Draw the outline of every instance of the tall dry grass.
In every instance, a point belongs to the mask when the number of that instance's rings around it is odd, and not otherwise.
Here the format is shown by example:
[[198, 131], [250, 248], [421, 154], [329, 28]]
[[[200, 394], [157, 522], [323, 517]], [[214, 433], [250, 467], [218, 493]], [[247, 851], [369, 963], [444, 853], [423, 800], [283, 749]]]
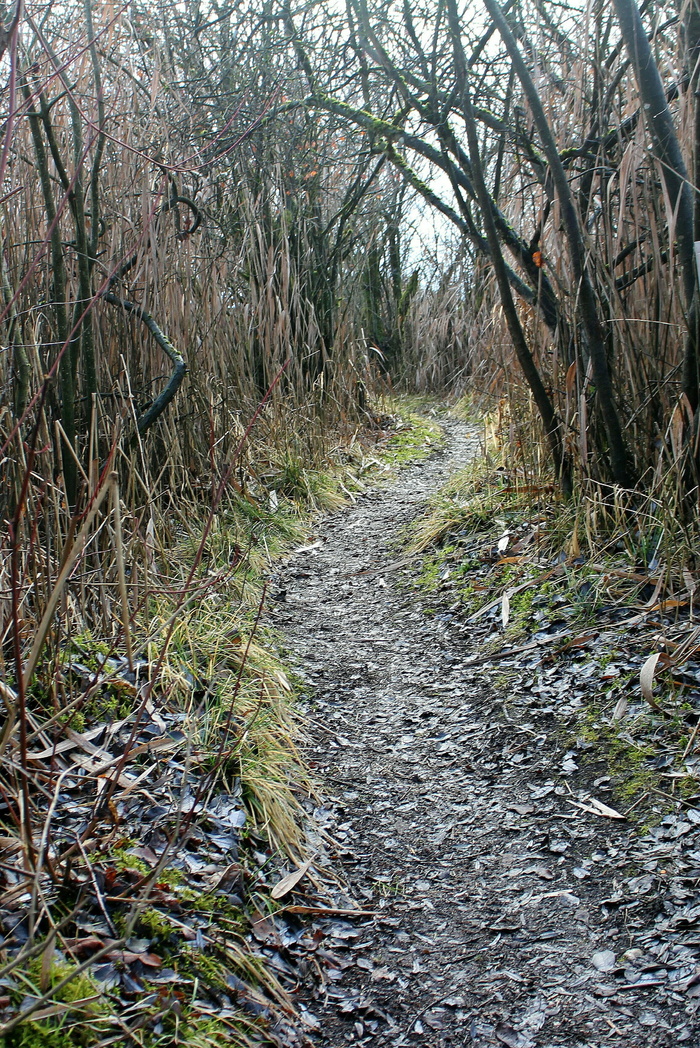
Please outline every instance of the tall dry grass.
[[[622, 422], [633, 478], [647, 492], [675, 485], [675, 504], [693, 517], [697, 510], [697, 419], [682, 391], [682, 364], [688, 323], [675, 251], [675, 219], [665, 198], [660, 166], [654, 158], [634, 74], [620, 41], [613, 11], [591, 2], [580, 19], [564, 7], [550, 12], [551, 24], [526, 4], [518, 13], [522, 50], [530, 65], [573, 192], [600, 319], [605, 332], [614, 394]], [[507, 67], [497, 45], [474, 69], [475, 104], [506, 117], [512, 130], [506, 135], [484, 128], [484, 164], [491, 185], [499, 168], [499, 202], [514, 231], [534, 249], [556, 292], [563, 320], [554, 335], [531, 307], [520, 301], [518, 310], [527, 341], [564, 428], [566, 442], [579, 483], [607, 483], [610, 473], [607, 440], [600, 422], [595, 387], [577, 309], [578, 297], [559, 204], [538, 154], [539, 142], [525, 101], [517, 97], [507, 115], [504, 99]], [[447, 251], [440, 275], [415, 299], [405, 329], [401, 374], [406, 385], [470, 393], [492, 409], [505, 397], [517, 447], [531, 446], [531, 458], [547, 461], [533, 446], [542, 442], [541, 428], [511, 346], [489, 266], [471, 254], [458, 265]], [[696, 95], [690, 90], [684, 7], [679, 12], [655, 8], [646, 19], [687, 167], [692, 174], [695, 157]]]
[[[3, 165], [0, 390], [0, 819], [3, 853], [3, 903], [14, 912], [30, 897], [26, 942], [10, 958], [4, 975], [32, 982], [31, 966], [40, 960], [33, 1011], [61, 1017], [62, 1001], [50, 977], [57, 947], [72, 961], [71, 978], [80, 977], [82, 960], [71, 952], [84, 906], [113, 910], [102, 898], [123, 811], [142, 789], [144, 725], [185, 725], [184, 741], [175, 735], [175, 788], [205, 798], [240, 781], [247, 797], [251, 832], [296, 855], [299, 847], [297, 785], [305, 778], [295, 753], [289, 685], [260, 631], [261, 579], [273, 553], [303, 534], [294, 498], [311, 510], [338, 501], [341, 486], [324, 480], [332, 448], [366, 419], [363, 401], [372, 381], [363, 337], [336, 297], [342, 275], [341, 257], [328, 311], [327, 268], [314, 257], [314, 245], [359, 172], [350, 152], [323, 190], [289, 205], [289, 119], [271, 135], [264, 123], [279, 94], [279, 74], [260, 84], [252, 68], [220, 98], [197, 100], [203, 70], [162, 14], [86, 1], [57, 6], [29, 3], [4, 60], [5, 135]], [[132, 891], [121, 934], [110, 932], [112, 952], [136, 929], [165, 867], [177, 862], [193, 816], [176, 803], [174, 828], [151, 872]], [[178, 354], [188, 370], [166, 409], [146, 428], [142, 423], [172, 379]], [[238, 963], [277, 1000], [282, 993], [272, 977], [245, 967], [245, 945], [232, 933]], [[61, 814], [76, 802], [87, 814], [66, 827]], [[22, 1017], [3, 1018], [2, 1036], [10, 1036]]]
[[[73, 3], [67, 12], [30, 4], [11, 53], [12, 75], [4, 93], [15, 109], [4, 182], [3, 249], [4, 328], [10, 350], [0, 357], [2, 476], [0, 508], [6, 521], [19, 511], [16, 544], [30, 559], [42, 555], [50, 577], [60, 560], [74, 513], [85, 512], [112, 448], [124, 509], [124, 528], [131, 542], [145, 544], [145, 529], [157, 521], [168, 536], [168, 517], [182, 501], [207, 505], [258, 402], [273, 385], [253, 438], [293, 447], [310, 462], [324, 453], [323, 425], [354, 428], [370, 377], [365, 346], [336, 297], [338, 286], [323, 288], [324, 264], [314, 257], [313, 231], [339, 207], [354, 165], [351, 157], [326, 177], [329, 191], [290, 197], [293, 116], [287, 142], [278, 124], [274, 135], [260, 125], [279, 96], [279, 76], [262, 94], [252, 75], [227, 89], [228, 97], [197, 111], [196, 85], [187, 78], [202, 73], [186, 50], [176, 53], [172, 27], [138, 8], [94, 7], [95, 64], [92, 60], [85, 4]], [[145, 434], [136, 425], [168, 382], [173, 365], [136, 310], [145, 311], [184, 359], [188, 372], [171, 405]], [[94, 243], [90, 300], [83, 303], [75, 199], [79, 187], [87, 239]], [[55, 221], [48, 211], [29, 116], [44, 106], [47, 119], [38, 122]], [[75, 437], [66, 431], [63, 367], [70, 356], [75, 386]], [[42, 587], [29, 582], [28, 559], [22, 570], [25, 610], [40, 616]], [[66, 330], [61, 330], [52, 233], [63, 265]], [[96, 396], [89, 388], [88, 340], [94, 342], [97, 379]], [[237, 470], [254, 470], [255, 453], [249, 443]], [[103, 610], [91, 624], [107, 630], [112, 614]], [[104, 291], [136, 307], [128, 311], [100, 296]], [[65, 479], [71, 467], [77, 478], [74, 495]], [[3, 617], [2, 634], [7, 641], [11, 619]], [[109, 561], [109, 541], [101, 551]]]

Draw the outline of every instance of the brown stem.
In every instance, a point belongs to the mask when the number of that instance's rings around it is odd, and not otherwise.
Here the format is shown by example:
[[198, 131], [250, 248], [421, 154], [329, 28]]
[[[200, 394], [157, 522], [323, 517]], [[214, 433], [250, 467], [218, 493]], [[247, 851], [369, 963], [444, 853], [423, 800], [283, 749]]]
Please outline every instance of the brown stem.
[[614, 482], [623, 487], [632, 487], [632, 482], [622, 428], [615, 400], [607, 358], [606, 340], [598, 314], [595, 295], [586, 266], [586, 248], [566, 173], [539, 95], [513, 34], [496, 0], [483, 0], [498, 29], [529, 104], [550, 169], [553, 183], [557, 194], [575, 282], [579, 316], [585, 333], [592, 366], [597, 396], [608, 441], [608, 449]]

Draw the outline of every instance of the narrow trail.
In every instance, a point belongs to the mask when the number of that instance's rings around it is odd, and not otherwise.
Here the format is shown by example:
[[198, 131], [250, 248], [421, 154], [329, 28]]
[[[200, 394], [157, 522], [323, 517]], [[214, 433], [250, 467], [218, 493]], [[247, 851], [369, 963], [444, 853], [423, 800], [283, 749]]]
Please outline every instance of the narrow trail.
[[[510, 719], [505, 702], [470, 663], [470, 631], [447, 611], [427, 616], [406, 584], [416, 569], [396, 552], [397, 531], [419, 513], [426, 499], [478, 450], [478, 440], [467, 426], [448, 420], [446, 447], [424, 462], [403, 470], [389, 487], [371, 492], [321, 525], [319, 546], [297, 556], [284, 570], [285, 599], [275, 617], [313, 692], [311, 762], [327, 793], [314, 818], [337, 844], [331, 859], [354, 904], [377, 915], [351, 921], [329, 918], [316, 922], [320, 982], [310, 974], [305, 996], [313, 1042], [319, 1046], [363, 1045], [502, 1046], [517, 1048], [700, 1045], [695, 1001], [660, 983], [647, 929], [654, 915], [636, 909], [634, 929], [620, 917], [614, 903], [620, 842], [625, 841], [626, 864], [635, 846], [631, 828], [577, 811], [557, 774], [558, 743], [534, 721]], [[652, 973], [637, 985], [639, 964]]]

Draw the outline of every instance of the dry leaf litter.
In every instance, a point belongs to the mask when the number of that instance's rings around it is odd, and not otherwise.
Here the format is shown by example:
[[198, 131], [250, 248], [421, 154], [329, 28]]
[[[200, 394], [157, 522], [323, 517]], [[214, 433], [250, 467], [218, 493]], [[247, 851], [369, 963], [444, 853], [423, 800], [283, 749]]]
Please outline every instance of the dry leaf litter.
[[[655, 707], [654, 674], [668, 656], [650, 652], [650, 617], [633, 608], [603, 608], [598, 625], [581, 635], [551, 599], [530, 635], [513, 644], [504, 637], [510, 599], [502, 596], [466, 620], [455, 601], [447, 569], [429, 617], [411, 587], [420, 562], [396, 549], [397, 535], [455, 469], [479, 452], [479, 440], [467, 426], [448, 420], [446, 447], [326, 521], [276, 578], [273, 618], [284, 633], [309, 689], [309, 759], [323, 790], [308, 804], [307, 859], [285, 868], [265, 840], [249, 832], [239, 787], [224, 789], [203, 770], [179, 712], [151, 700], [141, 714], [76, 732], [29, 724], [29, 761], [40, 779], [50, 767], [52, 789], [46, 796], [54, 854], [76, 853], [62, 889], [46, 873], [30, 891], [14, 837], [4, 841], [2, 919], [4, 958], [18, 958], [62, 890], [72, 901], [71, 927], [59, 928], [64, 955], [109, 991], [126, 1036], [166, 1035], [186, 1001], [203, 1018], [248, 1015], [247, 1041], [281, 1046], [404, 1045], [539, 1046], [700, 1045], [700, 850], [698, 798], [687, 790], [679, 802], [673, 784], [698, 777], [692, 745], [679, 763], [652, 716], [649, 725], [660, 805], [645, 830], [616, 799], [613, 776], [589, 761], [590, 734], [576, 732], [592, 693], [620, 681], [616, 717]], [[96, 669], [74, 660], [65, 669], [78, 693], [114, 687], [138, 693], [150, 675], [149, 663], [107, 659]], [[691, 710], [700, 704], [694, 644], [687, 642], [687, 663], [677, 667]], [[152, 922], [124, 941], [117, 929], [145, 891]], [[497, 538], [484, 556], [484, 537], [464, 537], [488, 565], [529, 535]], [[12, 1018], [19, 985], [12, 970], [0, 977], [2, 1019]], [[28, 993], [19, 1009], [38, 1020], [56, 1007]], [[231, 906], [229, 926], [197, 898]], [[225, 984], [208, 976], [207, 957], [229, 969]], [[118, 864], [105, 857], [129, 827]], [[247, 969], [246, 956], [267, 966], [267, 978]], [[674, 628], [656, 614], [657, 624], [670, 637]]]
[[[618, 808], [610, 777], [586, 763], [587, 737], [562, 742], [562, 726], [572, 725], [593, 692], [631, 667], [636, 675], [629, 701], [644, 704], [638, 677], [644, 658], [632, 648], [628, 663], [610, 664], [609, 650], [644, 624], [616, 608], [608, 609], [591, 635], [581, 638], [554, 614], [518, 647], [504, 642], [485, 657], [479, 644], [499, 633], [508, 617], [504, 600], [467, 622], [447, 597], [438, 613], [427, 617], [410, 585], [417, 561], [396, 554], [396, 531], [421, 512], [426, 498], [480, 448], [470, 427], [448, 420], [446, 446], [426, 461], [403, 470], [389, 488], [368, 492], [346, 511], [328, 520], [278, 577], [276, 620], [311, 692], [309, 759], [324, 792], [309, 808], [312, 860], [281, 888], [288, 899], [313, 876], [325, 883], [331, 902], [287, 907], [267, 923], [268, 943], [261, 948], [287, 973], [287, 987], [300, 993], [304, 1030], [314, 1045], [462, 1045], [519, 1048], [700, 1045], [700, 809], [667, 791], [657, 824], [643, 828]], [[669, 763], [662, 748], [655, 758], [660, 775]], [[695, 777], [691, 752], [681, 774]], [[327, 888], [331, 870], [340, 875], [338, 885]], [[553, 660], [553, 645], [566, 654]], [[507, 685], [497, 679], [508, 669]]]

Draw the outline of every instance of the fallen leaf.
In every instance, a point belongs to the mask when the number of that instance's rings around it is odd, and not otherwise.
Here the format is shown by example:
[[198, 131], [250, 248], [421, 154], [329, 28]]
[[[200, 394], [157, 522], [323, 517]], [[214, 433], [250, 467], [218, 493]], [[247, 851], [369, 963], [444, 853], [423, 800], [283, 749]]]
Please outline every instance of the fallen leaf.
[[305, 552], [309, 552], [319, 548], [323, 545], [322, 540], [319, 539], [314, 542], [304, 545], [298, 547], [292, 551], [292, 555], [300, 554]]
[[494, 1031], [495, 1035], [500, 1042], [510, 1048], [520, 1048], [526, 1043], [519, 1033], [511, 1027], [501, 1023], [499, 1023]]
[[281, 941], [276, 927], [273, 921], [262, 914], [256, 913], [251, 923], [251, 929], [254, 936], [259, 942], [269, 944], [281, 945]]
[[512, 810], [521, 815], [526, 815], [535, 811], [535, 806], [528, 803], [515, 803], [508, 806], [508, 810]]
[[585, 804], [569, 800], [568, 803], [586, 812], [610, 819], [619, 820], [625, 820], [625, 816], [619, 812], [600, 801], [594, 798], [588, 798]]
[[395, 980], [396, 976], [388, 967], [381, 967], [373, 970], [371, 977], [372, 982], [383, 981], [392, 982]]
[[628, 707], [628, 701], [625, 696], [621, 696], [616, 705], [612, 715], [612, 720], [615, 721], [620, 720], [624, 715]]
[[660, 707], [653, 695], [653, 683], [657, 665], [660, 660], [667, 662], [669, 658], [664, 653], [658, 652], [649, 656], [642, 667], [640, 674], [640, 684], [643, 697], [653, 709], [660, 711]]
[[608, 972], [614, 969], [616, 962], [616, 956], [614, 952], [609, 950], [595, 952], [591, 958], [591, 964], [599, 971], [604, 972]]
[[314, 856], [297, 869], [280, 880], [273, 888], [271, 892], [271, 898], [275, 900], [279, 900], [289, 893], [303, 877], [307, 872], [311, 866], [316, 856]]

